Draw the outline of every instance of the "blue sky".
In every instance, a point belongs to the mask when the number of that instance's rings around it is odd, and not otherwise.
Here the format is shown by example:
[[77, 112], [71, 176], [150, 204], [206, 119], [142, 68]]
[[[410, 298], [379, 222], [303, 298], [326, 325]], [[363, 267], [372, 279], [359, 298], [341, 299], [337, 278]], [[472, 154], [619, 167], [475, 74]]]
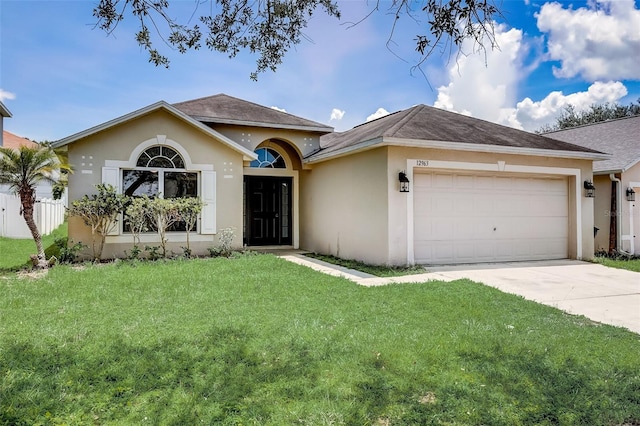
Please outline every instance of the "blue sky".
[[[552, 121], [567, 102], [582, 107], [606, 101], [627, 104], [640, 98], [640, 0], [550, 2], [531, 0], [497, 0], [505, 16], [495, 24], [499, 49], [475, 54], [472, 45], [465, 46], [461, 55], [434, 56], [423, 66], [428, 78], [410, 70], [415, 59], [413, 38], [424, 31], [419, 22], [403, 16], [387, 49], [393, 19], [384, 9], [391, 3], [381, 0], [381, 10], [356, 26], [347, 25], [364, 17], [376, 3], [371, 1], [338, 1], [343, 15], [340, 21], [317, 12], [306, 31], [307, 40], [288, 53], [278, 71], [261, 74], [257, 83], [248, 79], [255, 66], [255, 57], [244, 53], [233, 59], [205, 48], [182, 55], [156, 43], [172, 60], [170, 69], [154, 67], [134, 39], [135, 21], [128, 17], [110, 37], [94, 26], [93, 1], [60, 1], [0, 0], [0, 99], [14, 115], [4, 121], [6, 130], [34, 140], [57, 140], [163, 99], [171, 103], [222, 93], [235, 96], [333, 126], [341, 132], [378, 115], [421, 104], [432, 105], [530, 131]], [[195, 0], [172, 1], [170, 10], [177, 16], [190, 16]]]

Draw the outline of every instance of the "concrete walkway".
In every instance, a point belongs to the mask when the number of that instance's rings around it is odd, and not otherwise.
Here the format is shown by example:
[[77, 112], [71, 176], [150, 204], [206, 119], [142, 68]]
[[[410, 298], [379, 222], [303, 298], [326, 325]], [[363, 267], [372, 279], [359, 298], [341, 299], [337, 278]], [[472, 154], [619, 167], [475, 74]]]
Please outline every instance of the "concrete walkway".
[[624, 327], [636, 333], [640, 333], [640, 273], [607, 267], [587, 262], [568, 260], [485, 264], [433, 267], [423, 274], [386, 278], [381, 278], [307, 257], [299, 253], [284, 253], [280, 256], [292, 262], [303, 265], [330, 275], [343, 277], [364, 286], [376, 286], [397, 283], [415, 283], [433, 280], [450, 281], [465, 278], [494, 287], [504, 292], [519, 295], [527, 299], [558, 308], [572, 314], [582, 315], [594, 321]]

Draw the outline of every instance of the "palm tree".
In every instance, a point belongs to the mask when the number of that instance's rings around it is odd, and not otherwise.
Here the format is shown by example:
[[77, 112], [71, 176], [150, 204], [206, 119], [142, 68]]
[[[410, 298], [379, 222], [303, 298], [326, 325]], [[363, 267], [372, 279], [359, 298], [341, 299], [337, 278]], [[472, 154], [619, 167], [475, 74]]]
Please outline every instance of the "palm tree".
[[61, 171], [65, 170], [70, 171], [68, 164], [61, 162], [60, 157], [49, 147], [41, 147], [33, 148], [22, 146], [18, 149], [0, 147], [0, 184], [8, 184], [11, 190], [20, 197], [21, 205], [21, 213], [32, 235], [37, 248], [37, 256], [33, 260], [34, 266], [38, 268], [46, 268], [47, 264], [42, 243], [42, 238], [33, 217], [36, 191], [36, 186], [42, 182], [57, 183]]

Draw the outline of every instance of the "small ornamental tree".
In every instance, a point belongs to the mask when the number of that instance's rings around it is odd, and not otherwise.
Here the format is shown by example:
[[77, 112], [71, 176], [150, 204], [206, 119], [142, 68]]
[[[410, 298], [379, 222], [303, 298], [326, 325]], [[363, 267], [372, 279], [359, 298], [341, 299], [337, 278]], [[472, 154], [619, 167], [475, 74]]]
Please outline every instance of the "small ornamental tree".
[[155, 223], [157, 227], [157, 231], [160, 238], [163, 258], [166, 258], [166, 244], [167, 242], [166, 233], [169, 228], [181, 220], [176, 199], [170, 199], [157, 198], [149, 200], [148, 209], [149, 215]]
[[129, 228], [133, 238], [134, 249], [136, 248], [140, 242], [140, 234], [149, 230], [149, 207], [151, 200], [148, 196], [144, 195], [140, 197], [131, 198], [125, 211], [127, 223], [129, 224]]
[[191, 197], [184, 198], [176, 198], [176, 202], [179, 216], [181, 221], [185, 222], [186, 232], [186, 252], [189, 256], [191, 254], [190, 243], [190, 232], [195, 226], [198, 218], [203, 208], [204, 204], [199, 198]]
[[36, 200], [36, 188], [39, 183], [46, 182], [54, 184], [58, 182], [61, 171], [71, 171], [71, 167], [57, 154], [49, 147], [30, 148], [22, 145], [19, 149], [0, 147], [0, 184], [7, 184], [12, 191], [20, 198], [21, 207], [20, 211], [30, 231], [36, 246], [37, 254], [32, 259], [34, 266], [43, 269], [48, 267], [42, 242], [42, 237], [34, 219], [34, 207]]
[[106, 236], [114, 229], [118, 222], [119, 216], [123, 210], [127, 197], [121, 194], [117, 194], [115, 188], [111, 185], [100, 184], [96, 186], [98, 193], [89, 196], [85, 195], [82, 199], [73, 201], [68, 211], [69, 216], [76, 216], [81, 218], [85, 224], [91, 228], [92, 238], [92, 255], [94, 260], [101, 259]]

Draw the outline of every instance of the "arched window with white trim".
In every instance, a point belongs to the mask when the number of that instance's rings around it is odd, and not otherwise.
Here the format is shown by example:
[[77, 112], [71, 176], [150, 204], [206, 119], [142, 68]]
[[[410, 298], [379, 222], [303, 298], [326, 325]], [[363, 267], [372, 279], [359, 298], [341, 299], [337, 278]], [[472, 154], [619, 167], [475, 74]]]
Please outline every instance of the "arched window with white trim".
[[[169, 147], [156, 145], [148, 148], [139, 155], [136, 164], [136, 169], [122, 170], [122, 186], [124, 194], [131, 197], [139, 197], [145, 195], [151, 198], [159, 197], [163, 198], [198, 197], [198, 173], [185, 170], [185, 164], [184, 160], [177, 151]], [[185, 231], [185, 222], [178, 222], [168, 230], [178, 232]], [[149, 221], [148, 231], [155, 231], [154, 221]], [[128, 225], [125, 218], [124, 231], [128, 231]]]
[[123, 170], [123, 194], [130, 196], [139, 196], [146, 195], [150, 197], [174, 198], [181, 197], [198, 197], [198, 173], [184, 170], [184, 159], [174, 150], [165, 146], [152, 146], [141, 153], [137, 161], [135, 169]]
[[254, 151], [258, 156], [258, 158], [250, 163], [250, 167], [255, 168], [286, 168], [286, 163], [282, 155], [277, 151], [271, 148], [262, 147], [257, 149]]
[[[211, 164], [196, 164], [192, 163], [189, 153], [177, 142], [161, 134], [156, 137], [145, 141], [133, 149], [128, 160], [106, 160], [102, 169], [102, 182], [113, 185], [121, 192], [129, 196], [136, 197], [145, 195], [149, 197], [175, 198], [182, 197], [200, 197], [204, 205], [197, 228], [199, 234], [216, 234], [216, 173]], [[108, 235], [118, 235], [129, 230], [125, 220]], [[184, 231], [184, 225], [173, 228], [172, 231]]]

